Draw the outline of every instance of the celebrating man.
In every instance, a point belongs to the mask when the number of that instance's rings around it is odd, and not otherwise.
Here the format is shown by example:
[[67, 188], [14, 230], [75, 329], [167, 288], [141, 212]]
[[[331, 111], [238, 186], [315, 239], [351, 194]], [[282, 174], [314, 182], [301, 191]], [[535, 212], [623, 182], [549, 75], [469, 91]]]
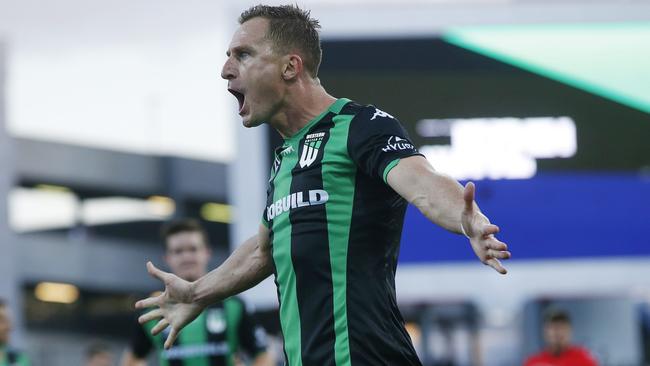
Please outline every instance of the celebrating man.
[[282, 135], [285, 143], [276, 149], [268, 190], [268, 197], [258, 234], [245, 242], [219, 267], [196, 281], [187, 282], [148, 263], [148, 271], [165, 283], [162, 295], [139, 301], [137, 307], [158, 307], [140, 318], [141, 322], [161, 319], [152, 331], [155, 335], [170, 326], [166, 347], [170, 346], [182, 328], [213, 302], [248, 289], [273, 273], [277, 284], [285, 352], [289, 366], [360, 365], [420, 365], [396, 304], [394, 279], [404, 214], [408, 203], [412, 203], [431, 221], [453, 232], [465, 234], [480, 261], [505, 275], [500, 259], [510, 258], [506, 245], [493, 236], [500, 230], [482, 214], [474, 201], [474, 185], [470, 183], [463, 187], [451, 178], [434, 170], [425, 158], [418, 153], [399, 122], [388, 113], [373, 106], [363, 106], [344, 98], [336, 98], [327, 93], [317, 77], [321, 58], [318, 21], [296, 6], [270, 6], [258, 5], [241, 13], [238, 27], [228, 48], [221, 76], [228, 81], [228, 89], [239, 101], [239, 113], [246, 128], [268, 123]]

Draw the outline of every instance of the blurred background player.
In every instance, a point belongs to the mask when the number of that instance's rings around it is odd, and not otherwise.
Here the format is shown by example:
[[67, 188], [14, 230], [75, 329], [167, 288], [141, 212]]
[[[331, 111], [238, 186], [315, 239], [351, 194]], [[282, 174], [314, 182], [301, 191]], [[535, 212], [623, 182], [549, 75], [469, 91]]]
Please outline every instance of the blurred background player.
[[[266, 337], [263, 329], [255, 325], [246, 310], [245, 305], [239, 298], [231, 297], [210, 307], [191, 323], [187, 326], [183, 336], [179, 337], [170, 350], [163, 350], [163, 344], [168, 334], [164, 333], [151, 337], [151, 330], [155, 324], [155, 321], [137, 325], [130, 347], [125, 353], [122, 362], [122, 366], [135, 366], [146, 365], [146, 359], [153, 348], [157, 350], [161, 365], [178, 366], [199, 365], [219, 366], [231, 365], [239, 359], [242, 351], [250, 358], [253, 366], [273, 366], [271, 358], [266, 351]], [[163, 229], [162, 236], [166, 246], [165, 261], [173, 273], [187, 281], [194, 281], [206, 274], [211, 254], [207, 233], [196, 220], [184, 219], [168, 223]]]
[[525, 363], [525, 366], [597, 366], [598, 364], [595, 359], [586, 348], [578, 346], [572, 344], [572, 329], [570, 317], [567, 312], [560, 310], [553, 310], [546, 315], [544, 323], [543, 335], [546, 346], [545, 350], [528, 358]]
[[8, 308], [4, 300], [0, 299], [0, 366], [27, 366], [31, 364], [25, 354], [9, 348], [10, 333], [12, 325]]
[[85, 355], [85, 366], [113, 366], [115, 361], [112, 351], [109, 345], [105, 343], [101, 342], [95, 342], [90, 344], [86, 350]]

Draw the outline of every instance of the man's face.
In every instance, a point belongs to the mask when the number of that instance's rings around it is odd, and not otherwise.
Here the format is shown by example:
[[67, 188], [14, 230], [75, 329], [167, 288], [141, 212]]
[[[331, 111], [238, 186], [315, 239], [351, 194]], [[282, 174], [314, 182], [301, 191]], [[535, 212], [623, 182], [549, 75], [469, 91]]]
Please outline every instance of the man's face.
[[0, 346], [9, 343], [9, 335], [12, 326], [8, 310], [6, 306], [0, 306]]
[[566, 322], [561, 322], [551, 321], [546, 323], [544, 329], [544, 338], [548, 347], [554, 352], [558, 352], [564, 350], [570, 345], [571, 341], [572, 332], [571, 325]]
[[271, 41], [265, 38], [269, 24], [269, 20], [259, 17], [248, 20], [239, 27], [234, 35], [227, 51], [228, 58], [223, 67], [221, 77], [228, 80], [228, 89], [237, 99], [239, 103], [239, 114], [245, 127], [254, 127], [270, 120], [281, 109], [285, 92], [285, 82], [282, 78], [283, 57], [274, 52]]
[[173, 273], [188, 281], [192, 281], [196, 280], [205, 274], [210, 257], [210, 252], [200, 232], [192, 231], [184, 231], [168, 236], [166, 240], [166, 244], [167, 248], [165, 258], [166, 261]]

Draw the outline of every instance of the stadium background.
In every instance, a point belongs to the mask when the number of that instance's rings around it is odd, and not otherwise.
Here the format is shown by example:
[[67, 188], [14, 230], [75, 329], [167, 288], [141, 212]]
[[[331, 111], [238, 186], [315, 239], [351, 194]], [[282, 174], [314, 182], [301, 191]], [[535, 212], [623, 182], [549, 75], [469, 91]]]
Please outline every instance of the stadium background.
[[[408, 211], [397, 278], [398, 300], [425, 365], [516, 365], [541, 346], [541, 314], [550, 307], [561, 306], [573, 315], [576, 341], [589, 347], [604, 365], [650, 365], [650, 214], [650, 45], [650, 6], [644, 1], [564, 1], [508, 0], [343, 2], [322, 0], [301, 2], [323, 23], [324, 57], [320, 80], [335, 95], [375, 104], [402, 120], [417, 145], [437, 167], [461, 180], [477, 180], [479, 205], [504, 229], [501, 238], [510, 244], [514, 257], [508, 264], [511, 274], [502, 278], [476, 263], [464, 241], [429, 224], [414, 210]], [[234, 105], [218, 75], [238, 13], [252, 3], [121, 1], [91, 3], [75, 0], [53, 2], [0, 0], [0, 291], [0, 296], [9, 299], [16, 323], [11, 342], [28, 351], [35, 365], [79, 365], [84, 347], [91, 339], [107, 339], [119, 355], [129, 335], [133, 301], [160, 288], [143, 269], [147, 258], [162, 264], [162, 248], [157, 236], [160, 223], [171, 217], [198, 216], [207, 224], [215, 250], [214, 266], [258, 226], [270, 153], [278, 137], [269, 129], [243, 130], [237, 121]], [[244, 295], [268, 330], [277, 334], [276, 301], [272, 283], [268, 281]]]

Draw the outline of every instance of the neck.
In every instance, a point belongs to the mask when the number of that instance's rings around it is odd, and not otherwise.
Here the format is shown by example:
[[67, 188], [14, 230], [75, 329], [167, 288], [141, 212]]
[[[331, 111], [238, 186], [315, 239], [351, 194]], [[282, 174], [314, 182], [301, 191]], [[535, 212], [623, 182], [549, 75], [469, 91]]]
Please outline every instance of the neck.
[[568, 347], [568, 344], [567, 346], [563, 345], [557, 345], [559, 346], [551, 347], [549, 349], [550, 353], [555, 356], [557, 356], [563, 353]]
[[307, 80], [299, 80], [288, 89], [281, 108], [269, 122], [270, 125], [278, 131], [283, 138], [291, 137], [336, 101], [336, 98], [328, 94], [320, 84], [318, 79], [307, 78]]

